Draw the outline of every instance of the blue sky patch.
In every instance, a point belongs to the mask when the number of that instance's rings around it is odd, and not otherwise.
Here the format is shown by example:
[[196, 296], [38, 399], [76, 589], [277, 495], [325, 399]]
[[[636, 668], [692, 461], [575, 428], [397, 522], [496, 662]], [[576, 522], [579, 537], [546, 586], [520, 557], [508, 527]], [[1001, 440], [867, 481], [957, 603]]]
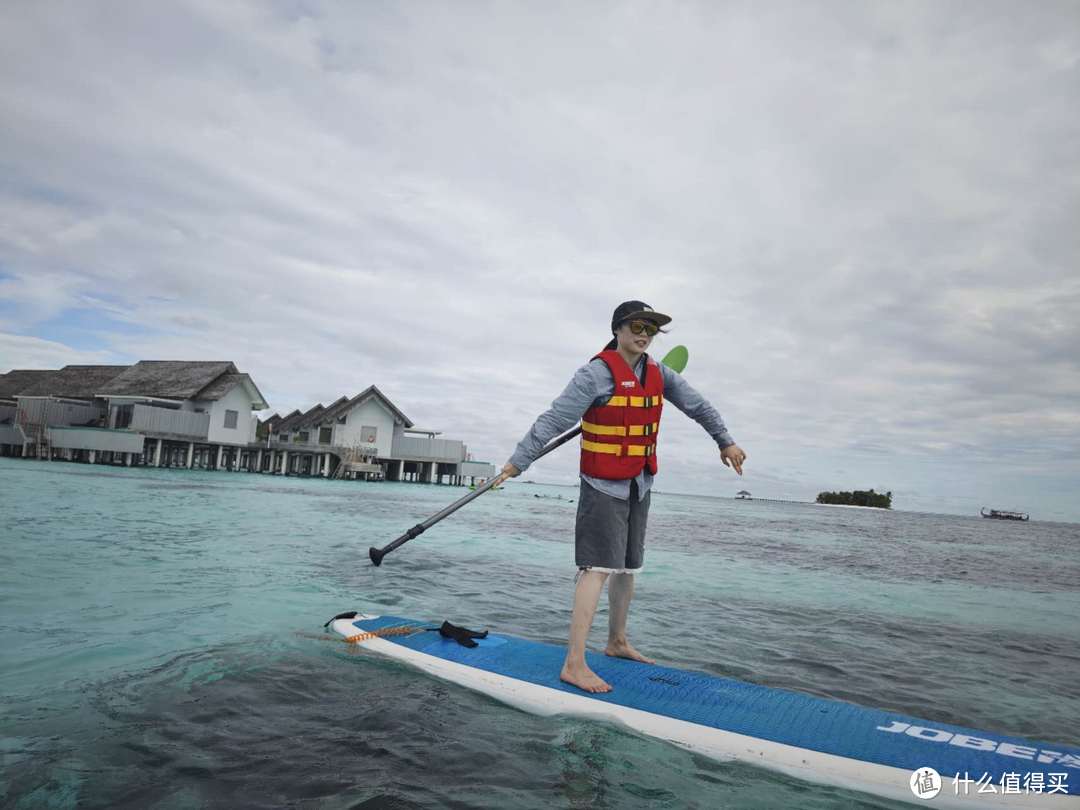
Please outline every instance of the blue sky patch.
[[39, 323], [29, 331], [30, 335], [44, 339], [59, 342], [76, 349], [85, 350], [113, 349], [113, 339], [125, 336], [144, 336], [157, 332], [141, 325], [118, 319], [104, 310], [91, 308], [71, 308], [61, 314]]

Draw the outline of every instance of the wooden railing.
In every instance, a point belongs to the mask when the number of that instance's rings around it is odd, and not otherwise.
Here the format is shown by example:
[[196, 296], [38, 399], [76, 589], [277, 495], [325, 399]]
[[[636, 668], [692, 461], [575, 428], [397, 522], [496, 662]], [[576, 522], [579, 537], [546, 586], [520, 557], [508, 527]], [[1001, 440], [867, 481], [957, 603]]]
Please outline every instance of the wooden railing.
[[25, 428], [33, 426], [61, 426], [84, 425], [96, 422], [103, 417], [102, 409], [93, 405], [60, 401], [44, 398], [19, 398], [16, 423]]
[[456, 463], [464, 460], [465, 454], [464, 446], [461, 441], [432, 439], [403, 436], [395, 436], [392, 445], [392, 457], [397, 458], [439, 461], [449, 463]]
[[208, 434], [210, 414], [156, 407], [140, 404], [135, 404], [131, 422], [128, 428], [133, 431], [156, 434], [166, 434], [196, 439], [206, 439]]

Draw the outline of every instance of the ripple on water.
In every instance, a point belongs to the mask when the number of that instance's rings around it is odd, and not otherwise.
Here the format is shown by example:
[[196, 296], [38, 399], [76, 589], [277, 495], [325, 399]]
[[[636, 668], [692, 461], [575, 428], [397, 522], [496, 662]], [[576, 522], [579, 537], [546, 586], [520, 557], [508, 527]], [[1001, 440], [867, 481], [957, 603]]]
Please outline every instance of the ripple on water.
[[[320, 633], [325, 619], [348, 608], [452, 621], [557, 642], [564, 638], [574, 583], [571, 545], [574, 505], [531, 497], [573, 490], [515, 485], [456, 514], [372, 568], [365, 555], [461, 495], [460, 489], [393, 484], [371, 485], [178, 471], [127, 471], [0, 461], [0, 486], [20, 486], [17, 502], [5, 502], [7, 539], [0, 553], [2, 762], [0, 805], [69, 807], [691, 807], [838, 808], [895, 806], [732, 763], [717, 763], [604, 724], [534, 717], [339, 644], [296, 636]], [[1070, 717], [1080, 716], [1076, 665], [1080, 533], [1070, 526], [982, 526], [990, 521], [724, 502], [659, 494], [653, 500], [648, 553], [631, 622], [637, 646], [673, 665], [1035, 739], [1076, 743]], [[602, 643], [608, 608], [602, 601], [591, 642]]]

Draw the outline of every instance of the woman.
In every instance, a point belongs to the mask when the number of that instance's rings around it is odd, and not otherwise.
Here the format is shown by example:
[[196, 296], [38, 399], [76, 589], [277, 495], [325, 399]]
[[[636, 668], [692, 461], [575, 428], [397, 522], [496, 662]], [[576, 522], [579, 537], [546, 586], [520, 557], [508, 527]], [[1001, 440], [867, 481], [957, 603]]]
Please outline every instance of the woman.
[[585, 645], [603, 586], [608, 581], [609, 607], [609, 636], [606, 655], [653, 663], [629, 643], [626, 632], [627, 616], [634, 589], [634, 574], [642, 569], [645, 533], [653, 476], [658, 472], [656, 442], [663, 402], [669, 401], [700, 424], [718, 444], [723, 462], [740, 474], [747, 455], [733, 442], [716, 410], [677, 373], [646, 355], [655, 333], [672, 320], [640, 301], [626, 301], [615, 309], [611, 323], [612, 339], [601, 353], [579, 368], [565, 390], [534, 423], [502, 470], [504, 477], [517, 476], [527, 468], [550, 440], [582, 421], [581, 486], [575, 531], [575, 557], [579, 570], [566, 658], [560, 676], [562, 680], [588, 692], [608, 692], [612, 688], [589, 668], [585, 659]]

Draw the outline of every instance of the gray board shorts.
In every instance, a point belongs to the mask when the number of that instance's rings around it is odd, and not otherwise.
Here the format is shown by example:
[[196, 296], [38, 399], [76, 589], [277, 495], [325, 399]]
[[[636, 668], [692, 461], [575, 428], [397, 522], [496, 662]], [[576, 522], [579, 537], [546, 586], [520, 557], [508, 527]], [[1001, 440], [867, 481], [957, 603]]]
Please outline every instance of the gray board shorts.
[[632, 481], [629, 500], [622, 500], [601, 492], [581, 480], [575, 530], [575, 561], [579, 569], [611, 573], [636, 573], [642, 570], [643, 564], [645, 531], [651, 496], [651, 490], [639, 501], [636, 481]]

